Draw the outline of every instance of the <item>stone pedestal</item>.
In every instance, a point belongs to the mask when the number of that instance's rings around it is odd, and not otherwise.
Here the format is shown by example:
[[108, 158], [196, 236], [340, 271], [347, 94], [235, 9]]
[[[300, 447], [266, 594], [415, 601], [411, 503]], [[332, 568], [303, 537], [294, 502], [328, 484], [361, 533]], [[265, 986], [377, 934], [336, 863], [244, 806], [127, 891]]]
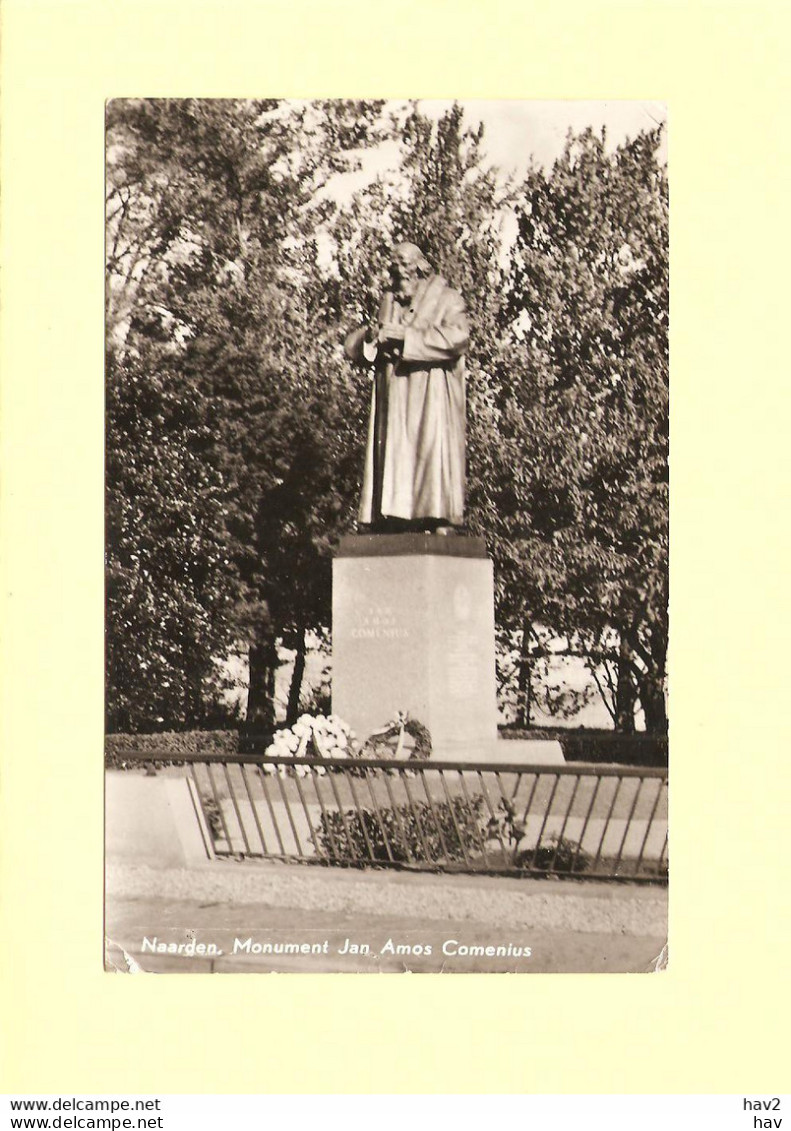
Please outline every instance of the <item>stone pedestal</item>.
[[492, 562], [487, 556], [483, 539], [454, 535], [407, 534], [350, 536], [342, 539], [333, 567], [333, 645], [332, 710], [349, 724], [362, 741], [402, 710], [429, 727], [434, 749], [433, 758], [490, 759], [497, 737], [497, 723]]

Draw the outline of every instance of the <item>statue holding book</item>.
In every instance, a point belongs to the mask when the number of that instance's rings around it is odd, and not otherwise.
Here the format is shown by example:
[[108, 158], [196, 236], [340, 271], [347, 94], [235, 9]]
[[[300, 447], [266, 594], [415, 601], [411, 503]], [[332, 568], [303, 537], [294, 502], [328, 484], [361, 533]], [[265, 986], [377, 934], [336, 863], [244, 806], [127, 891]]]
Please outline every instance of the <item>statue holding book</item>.
[[382, 296], [376, 322], [350, 332], [345, 343], [346, 355], [357, 364], [373, 369], [373, 390], [359, 519], [359, 523], [373, 532], [424, 531], [451, 533], [463, 523], [465, 483], [465, 353], [469, 339], [469, 327], [463, 297], [434, 271], [415, 243], [402, 243], [395, 248], [390, 270], [391, 284]]

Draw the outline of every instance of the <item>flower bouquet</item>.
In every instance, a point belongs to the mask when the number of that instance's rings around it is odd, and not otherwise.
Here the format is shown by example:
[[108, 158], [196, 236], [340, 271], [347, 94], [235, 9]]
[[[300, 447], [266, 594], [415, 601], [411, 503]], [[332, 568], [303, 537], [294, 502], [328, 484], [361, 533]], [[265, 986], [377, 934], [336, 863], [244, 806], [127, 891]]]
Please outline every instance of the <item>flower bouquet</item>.
[[304, 777], [314, 771], [321, 776], [326, 773], [326, 767], [321, 764], [323, 760], [331, 759], [335, 760], [353, 757], [357, 754], [355, 734], [342, 719], [335, 715], [323, 715], [313, 716], [303, 713], [292, 727], [278, 730], [266, 752], [268, 758], [303, 758], [316, 759], [315, 767], [304, 765], [278, 767], [266, 762], [262, 767], [265, 773], [278, 773], [282, 776], [294, 775]]

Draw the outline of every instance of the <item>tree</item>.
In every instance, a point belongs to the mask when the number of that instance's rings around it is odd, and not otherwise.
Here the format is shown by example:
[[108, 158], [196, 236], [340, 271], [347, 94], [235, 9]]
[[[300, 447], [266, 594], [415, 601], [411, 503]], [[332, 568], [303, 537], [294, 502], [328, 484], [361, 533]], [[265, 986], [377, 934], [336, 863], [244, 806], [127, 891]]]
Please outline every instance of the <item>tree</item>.
[[511, 258], [508, 317], [523, 346], [509, 402], [502, 416], [505, 452], [522, 454], [519, 473], [512, 478], [512, 505], [500, 505], [507, 524], [506, 542], [515, 549], [524, 578], [514, 591], [526, 617], [593, 640], [614, 629], [619, 639], [618, 664], [633, 678], [649, 730], [666, 731], [664, 689], [667, 641], [668, 460], [668, 287], [666, 174], [656, 158], [661, 132], [644, 133], [608, 154], [604, 138], [589, 131], [569, 139], [564, 153], [550, 172], [530, 169], [517, 206], [518, 234]]
[[[174, 623], [164, 610], [184, 606], [187, 650], [194, 654], [193, 709], [175, 715], [169, 701], [156, 709], [177, 724], [200, 714], [198, 688], [208, 690], [216, 658], [236, 636], [250, 642], [252, 721], [272, 726], [271, 693], [278, 637], [327, 620], [329, 547], [344, 511], [343, 485], [348, 429], [349, 379], [340, 365], [339, 346], [320, 303], [315, 251], [317, 227], [327, 216], [315, 192], [330, 175], [353, 162], [344, 155], [365, 140], [378, 106], [343, 103], [293, 108], [270, 102], [138, 100], [111, 103], [108, 112], [108, 570], [113, 580], [108, 607], [108, 701], [119, 702], [136, 687], [134, 717], [148, 726], [147, 650], [161, 637], [163, 651], [175, 665]], [[217, 551], [212, 583], [184, 599], [184, 549], [172, 513], [195, 517]], [[119, 535], [114, 518], [127, 512], [134, 498], [138, 520]], [[135, 570], [151, 580], [146, 605], [140, 603]], [[141, 443], [150, 475], [132, 480], [129, 468], [141, 462]], [[157, 408], [158, 390], [166, 385], [169, 408], [163, 415]], [[142, 536], [147, 523], [157, 536]], [[137, 725], [127, 712], [123, 725]]]
[[211, 413], [204, 397], [188, 400], [172, 390], [176, 381], [166, 355], [152, 348], [119, 359], [110, 351], [107, 363], [107, 578], [107, 729], [128, 731], [178, 725], [194, 725], [204, 718], [206, 702], [219, 688], [215, 658], [226, 653], [233, 642], [232, 600], [236, 582], [234, 565], [227, 556], [223, 518], [227, 492], [212, 453]]
[[[465, 129], [459, 106], [433, 124], [414, 107], [388, 118], [380, 103], [329, 102], [294, 105], [271, 101], [122, 100], [108, 108], [108, 496], [108, 695], [113, 726], [187, 725], [206, 715], [217, 689], [217, 660], [237, 641], [250, 649], [250, 726], [269, 730], [274, 722], [272, 695], [280, 644], [298, 651], [288, 711], [297, 712], [306, 634], [329, 628], [331, 551], [341, 534], [353, 528], [370, 389], [342, 357], [343, 332], [372, 315], [392, 243], [409, 237], [465, 296], [474, 329], [468, 360], [468, 526], [485, 536], [495, 559], [498, 632], [520, 651], [522, 704], [530, 693], [531, 638], [542, 625], [562, 634], [592, 659], [617, 639], [616, 716], [624, 726], [635, 687], [650, 727], [662, 729], [666, 639], [667, 469], [667, 303], [666, 184], [655, 158], [657, 135], [644, 135], [612, 153], [591, 132], [572, 139], [552, 171], [533, 169], [517, 188], [485, 166], [482, 131]], [[342, 208], [330, 192], [337, 174], [357, 168], [361, 151], [385, 139], [400, 146], [401, 170], [378, 179]], [[501, 222], [508, 205], [517, 210], [517, 242], [504, 249]]]

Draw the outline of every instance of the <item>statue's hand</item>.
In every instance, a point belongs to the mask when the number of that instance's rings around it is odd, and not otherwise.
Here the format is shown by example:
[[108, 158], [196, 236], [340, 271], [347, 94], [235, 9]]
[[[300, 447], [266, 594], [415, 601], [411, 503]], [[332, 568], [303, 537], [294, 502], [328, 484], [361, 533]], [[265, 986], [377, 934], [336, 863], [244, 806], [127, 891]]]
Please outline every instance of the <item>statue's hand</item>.
[[405, 334], [403, 325], [392, 323], [384, 323], [379, 330], [379, 342], [394, 341], [398, 341], [403, 342]]

